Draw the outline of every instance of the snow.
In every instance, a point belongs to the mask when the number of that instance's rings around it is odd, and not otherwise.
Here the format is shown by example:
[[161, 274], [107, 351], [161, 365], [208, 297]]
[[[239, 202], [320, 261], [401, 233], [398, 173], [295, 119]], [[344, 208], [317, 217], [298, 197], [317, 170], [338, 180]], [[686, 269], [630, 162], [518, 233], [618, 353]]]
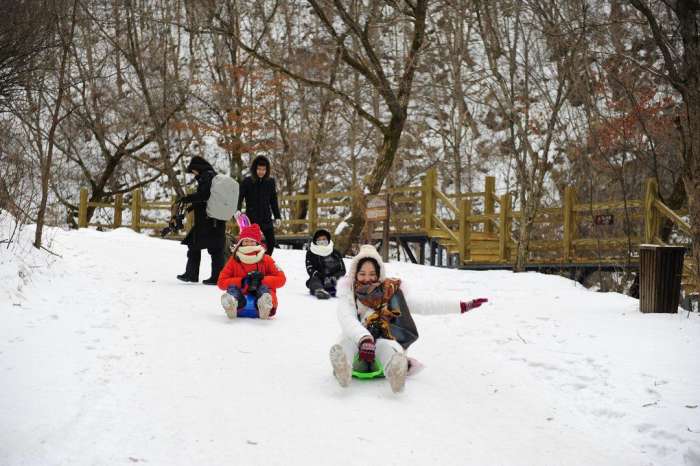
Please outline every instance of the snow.
[[[401, 277], [412, 292], [455, 298], [455, 306], [443, 314], [414, 316], [422, 337], [408, 352], [427, 367], [407, 381], [405, 393], [392, 394], [385, 380], [356, 381], [343, 390], [332, 377], [327, 354], [339, 333], [334, 301], [319, 301], [306, 294], [303, 251], [276, 250], [274, 256], [289, 278], [278, 294], [281, 304], [276, 320], [228, 320], [219, 306], [219, 289], [174, 280], [184, 270], [185, 246], [120, 229], [111, 232], [50, 230], [52, 255], [26, 247], [33, 235], [32, 227], [23, 230], [15, 248], [0, 251], [0, 465], [195, 464], [288, 465], [292, 464], [665, 465], [700, 464], [700, 320], [696, 313], [642, 315], [636, 300], [619, 294], [592, 292], [567, 279], [534, 273], [514, 274], [504, 271], [458, 271], [391, 262], [388, 275]], [[459, 298], [489, 297], [488, 304], [462, 315], [457, 312]], [[204, 253], [201, 279], [206, 277], [210, 266]]]

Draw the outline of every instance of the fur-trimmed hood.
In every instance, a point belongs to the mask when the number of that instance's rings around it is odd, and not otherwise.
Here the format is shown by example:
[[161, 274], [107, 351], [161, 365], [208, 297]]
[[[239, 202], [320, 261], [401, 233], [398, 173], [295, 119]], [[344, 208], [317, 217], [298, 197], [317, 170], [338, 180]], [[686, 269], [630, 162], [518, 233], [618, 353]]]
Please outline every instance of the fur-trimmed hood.
[[358, 253], [351, 261], [348, 276], [351, 282], [351, 287], [355, 280], [358, 264], [363, 258], [371, 258], [375, 260], [379, 267], [379, 281], [383, 281], [386, 277], [386, 268], [379, 253], [377, 251], [372, 245], [362, 245]]

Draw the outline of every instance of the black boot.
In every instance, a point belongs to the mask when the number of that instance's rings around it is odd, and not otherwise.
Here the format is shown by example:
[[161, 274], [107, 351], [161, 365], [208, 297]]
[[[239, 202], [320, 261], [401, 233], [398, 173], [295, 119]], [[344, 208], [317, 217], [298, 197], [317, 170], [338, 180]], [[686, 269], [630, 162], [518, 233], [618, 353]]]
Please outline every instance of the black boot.
[[198, 282], [198, 279], [194, 279], [185, 273], [186, 274], [177, 275], [177, 279], [182, 281], [185, 282]]

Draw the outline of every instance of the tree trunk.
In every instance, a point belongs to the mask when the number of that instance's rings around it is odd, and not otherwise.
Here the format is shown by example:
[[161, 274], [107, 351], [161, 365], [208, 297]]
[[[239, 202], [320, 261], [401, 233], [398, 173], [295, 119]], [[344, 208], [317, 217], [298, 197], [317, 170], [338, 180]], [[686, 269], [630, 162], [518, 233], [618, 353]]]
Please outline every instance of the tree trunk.
[[[37, 217], [34, 245], [39, 250], [42, 246], [42, 238], [49, 193], [51, 170], [53, 159], [54, 143], [56, 130], [61, 120], [60, 113], [63, 97], [66, 91], [65, 78], [66, 70], [68, 59], [68, 55], [74, 34], [77, 0], [74, 0], [71, 17], [70, 30], [68, 37], [64, 38], [62, 45], [62, 52], [58, 80], [58, 93], [56, 97], [52, 117], [51, 126], [48, 133], [47, 140], [47, 150], [45, 158], [41, 162], [41, 197]], [[57, 23], [61, 21], [57, 16]]]
[[696, 74], [690, 81], [685, 99], [687, 112], [688, 141], [687, 157], [689, 157], [689, 169], [684, 176], [685, 189], [688, 196], [688, 206], [691, 230], [692, 254], [694, 261], [695, 285], [700, 290], [700, 87], [700, 78]]

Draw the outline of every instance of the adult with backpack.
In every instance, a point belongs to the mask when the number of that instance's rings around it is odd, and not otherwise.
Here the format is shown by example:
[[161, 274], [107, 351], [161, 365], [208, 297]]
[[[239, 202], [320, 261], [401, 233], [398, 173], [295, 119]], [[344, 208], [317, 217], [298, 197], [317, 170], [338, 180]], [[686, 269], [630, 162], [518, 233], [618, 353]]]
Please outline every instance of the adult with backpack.
[[281, 219], [277, 196], [275, 179], [270, 176], [270, 162], [265, 156], [258, 156], [252, 162], [249, 175], [241, 182], [240, 195], [238, 202], [238, 210], [240, 210], [244, 200], [246, 205], [246, 214], [250, 221], [259, 225], [264, 237], [266, 248], [266, 254], [272, 255], [275, 244], [275, 238], [273, 220], [273, 214], [276, 223]]
[[186, 270], [183, 274], [176, 276], [180, 280], [186, 282], [198, 282], [201, 257], [201, 250], [206, 248], [211, 257], [211, 277], [203, 280], [204, 284], [216, 286], [219, 274], [224, 265], [225, 259], [225, 234], [226, 222], [232, 218], [238, 202], [238, 183], [230, 177], [226, 175], [217, 174], [211, 164], [199, 156], [194, 156], [187, 167], [187, 172], [194, 174], [197, 182], [197, 188], [196, 192], [178, 199], [177, 203], [188, 204], [187, 212], [194, 210], [194, 225], [182, 242], [188, 247]]

